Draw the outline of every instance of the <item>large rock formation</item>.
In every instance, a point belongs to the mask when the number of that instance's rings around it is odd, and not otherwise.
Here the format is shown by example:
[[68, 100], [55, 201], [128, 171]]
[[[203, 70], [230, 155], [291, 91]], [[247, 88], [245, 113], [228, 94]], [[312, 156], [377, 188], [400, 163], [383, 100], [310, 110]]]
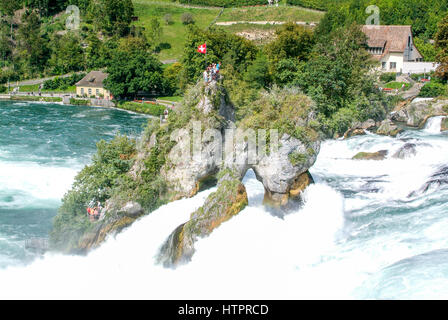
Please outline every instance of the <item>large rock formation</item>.
[[[113, 190], [109, 190], [111, 197], [107, 200], [101, 220], [92, 224], [83, 234], [74, 236], [70, 251], [83, 252], [99, 245], [110, 235], [117, 233], [140, 217], [166, 202], [195, 195], [206, 181], [218, 180], [218, 190], [207, 199], [203, 207], [192, 214], [190, 220], [174, 230], [161, 250], [159, 261], [165, 265], [173, 265], [189, 260], [194, 252], [194, 241], [210, 234], [214, 229], [240, 212], [248, 203], [245, 189], [241, 182], [248, 169], [253, 169], [265, 188], [265, 204], [276, 206], [285, 206], [291, 198], [297, 198], [312, 181], [308, 170], [314, 163], [321, 147], [318, 133], [308, 124], [313, 118], [313, 102], [299, 92], [278, 90], [264, 95], [257, 104], [258, 111], [245, 118], [243, 123], [236, 123], [234, 108], [221, 84], [215, 81], [207, 84], [200, 82], [185, 96], [183, 104], [172, 113], [164, 125], [156, 121], [148, 126], [138, 145], [132, 167]], [[263, 153], [261, 129], [269, 130], [269, 141]], [[273, 147], [277, 135], [279, 142], [277, 148]]]
[[448, 100], [440, 99], [415, 99], [415, 100], [403, 106], [399, 109], [393, 112], [390, 117], [393, 121], [405, 123], [409, 126], [416, 127], [420, 127], [420, 128], [424, 126], [428, 118], [435, 116], [447, 115]]
[[[174, 266], [190, 260], [194, 252], [194, 243], [200, 238], [208, 236], [213, 230], [242, 210], [247, 204], [247, 197], [245, 189], [241, 181], [248, 169], [253, 169], [258, 180], [263, 183], [265, 190], [264, 204], [272, 206], [285, 206], [291, 198], [298, 198], [303, 190], [313, 181], [308, 169], [314, 164], [320, 149], [320, 142], [307, 125], [307, 120], [302, 119], [299, 112], [290, 115], [284, 114], [292, 124], [303, 126], [299, 137], [295, 137], [286, 132], [281, 132], [278, 148], [274, 148], [268, 153], [257, 153], [255, 163], [250, 156], [251, 142], [247, 139], [253, 131], [247, 131], [248, 127], [236, 129], [234, 140], [228, 142], [229, 137], [222, 132], [226, 129], [235, 128], [235, 124], [230, 116], [234, 114], [231, 105], [225, 105], [228, 100], [221, 97], [220, 99], [201, 99], [196, 108], [206, 114], [219, 110], [225, 119], [220, 127], [215, 127], [222, 135], [223, 142], [221, 147], [215, 139], [202, 141], [203, 146], [201, 156], [206, 160], [198, 163], [194, 161], [188, 162], [182, 162], [164, 173], [168, 179], [183, 196], [197, 192], [201, 179], [215, 174], [219, 170], [218, 190], [208, 197], [203, 207], [192, 214], [190, 220], [176, 228], [168, 238], [162, 247], [158, 258], [159, 262], [166, 266]], [[227, 145], [232, 145], [234, 153], [225, 154], [223, 158], [217, 156]], [[243, 124], [260, 122], [257, 114]], [[177, 146], [181, 148], [189, 148], [189, 142], [185, 141]], [[216, 84], [212, 83], [210, 92], [216, 92]], [[300, 97], [300, 103], [312, 103]], [[272, 108], [271, 98], [265, 108]], [[310, 114], [305, 110], [300, 110], [305, 114]], [[269, 125], [274, 125], [274, 121], [270, 121]], [[175, 149], [178, 153], [183, 154], [180, 150]], [[220, 101], [213, 105], [212, 101]], [[281, 102], [283, 97], [278, 97]]]

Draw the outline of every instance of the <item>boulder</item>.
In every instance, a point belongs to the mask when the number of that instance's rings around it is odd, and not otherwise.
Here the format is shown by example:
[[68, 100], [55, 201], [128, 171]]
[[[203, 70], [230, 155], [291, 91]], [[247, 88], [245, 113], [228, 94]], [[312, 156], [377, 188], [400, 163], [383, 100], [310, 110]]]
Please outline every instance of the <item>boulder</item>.
[[346, 139], [354, 136], [365, 135], [366, 133], [364, 129], [360, 128], [350, 128], [352, 129], [348, 129], [344, 134], [344, 139]]
[[381, 151], [371, 153], [367, 152], [360, 152], [353, 157], [352, 159], [355, 160], [384, 160], [386, 157], [388, 153], [388, 151], [386, 150], [379, 150]]
[[373, 119], [368, 119], [367, 121], [363, 122], [358, 122], [354, 124], [351, 128], [346, 131], [344, 135], [344, 140], [353, 136], [364, 135], [366, 134], [365, 130], [373, 131], [376, 129], [377, 125]]
[[376, 132], [377, 134], [382, 135], [386, 135], [390, 136], [395, 137], [401, 132], [404, 130], [402, 129], [397, 127], [391, 120], [387, 119], [383, 121], [382, 121], [379, 127]]
[[222, 224], [236, 215], [248, 205], [248, 199], [245, 187], [241, 182], [239, 174], [229, 169], [224, 169], [220, 174], [217, 191], [211, 194], [206, 200], [203, 206], [191, 214], [189, 221], [181, 225], [174, 230], [162, 246], [159, 254], [157, 258], [158, 263], [162, 264], [166, 267], [174, 267], [180, 264], [190, 261], [195, 251], [194, 244], [198, 239], [206, 237]]
[[441, 124], [441, 132], [447, 131], [448, 129], [448, 117], [446, 117], [442, 119]]
[[142, 207], [139, 203], [135, 202], [127, 202], [118, 212], [118, 214], [124, 215], [130, 217], [137, 217], [143, 214], [144, 212], [143, 208]]
[[405, 159], [416, 155], [417, 151], [416, 150], [416, 145], [413, 143], [407, 143], [399, 149], [396, 153], [394, 153], [392, 157], [398, 159]]
[[280, 140], [280, 147], [278, 152], [270, 154], [259, 161], [260, 162], [252, 167], [258, 180], [262, 182], [265, 188], [265, 199], [264, 204], [272, 206], [282, 206], [288, 203], [290, 192], [300, 178], [314, 163], [320, 150], [320, 141], [316, 141], [308, 146], [305, 145], [299, 140], [286, 134]]

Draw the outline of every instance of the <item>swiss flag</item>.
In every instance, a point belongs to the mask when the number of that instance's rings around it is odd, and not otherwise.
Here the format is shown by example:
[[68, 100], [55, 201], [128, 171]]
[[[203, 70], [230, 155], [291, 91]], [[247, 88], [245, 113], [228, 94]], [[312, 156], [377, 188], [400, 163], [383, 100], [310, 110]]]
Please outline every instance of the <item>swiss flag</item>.
[[199, 46], [198, 47], [197, 53], [198, 52], [204, 54], [206, 54], [207, 50], [207, 46], [205, 42], [204, 44], [203, 44]]

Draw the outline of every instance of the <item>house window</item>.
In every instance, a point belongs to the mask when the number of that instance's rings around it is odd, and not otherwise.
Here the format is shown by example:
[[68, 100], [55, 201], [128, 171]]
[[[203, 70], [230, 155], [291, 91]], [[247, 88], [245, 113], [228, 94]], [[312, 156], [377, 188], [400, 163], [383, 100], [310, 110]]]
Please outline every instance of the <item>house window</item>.
[[390, 62], [390, 69], [396, 69], [396, 62]]
[[92, 95], [92, 89], [89, 88], [88, 90], [88, 94], [91, 95]]
[[84, 95], [85, 91], [84, 92], [84, 88], [81, 88], [81, 95]]
[[100, 94], [100, 90], [98, 89], [96, 89], [96, 95], [99, 95]]
[[387, 64], [386, 62], [382, 62], [382, 69], [385, 70], [386, 70]]

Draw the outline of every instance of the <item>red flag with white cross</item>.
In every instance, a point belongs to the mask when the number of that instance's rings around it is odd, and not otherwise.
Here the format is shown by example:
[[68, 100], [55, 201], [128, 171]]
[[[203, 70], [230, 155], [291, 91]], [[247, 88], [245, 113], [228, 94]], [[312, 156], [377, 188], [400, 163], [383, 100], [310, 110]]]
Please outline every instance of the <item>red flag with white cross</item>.
[[205, 54], [207, 53], [207, 46], [205, 42], [204, 44], [203, 44], [199, 46], [198, 45], [198, 50], [196, 50], [200, 53]]

